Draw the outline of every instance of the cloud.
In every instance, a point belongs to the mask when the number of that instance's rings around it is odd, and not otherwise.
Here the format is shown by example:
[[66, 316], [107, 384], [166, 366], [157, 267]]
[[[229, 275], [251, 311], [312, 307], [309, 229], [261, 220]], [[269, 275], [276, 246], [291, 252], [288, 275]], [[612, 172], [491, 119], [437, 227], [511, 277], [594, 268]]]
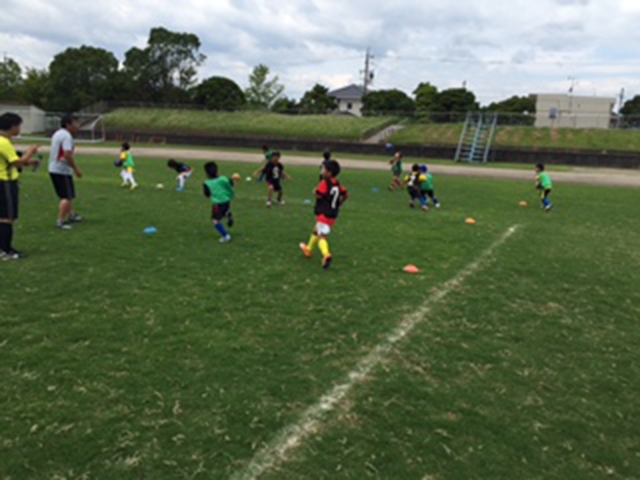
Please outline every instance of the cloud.
[[333, 88], [359, 80], [367, 47], [373, 48], [377, 88], [400, 88], [410, 93], [420, 81], [428, 81], [442, 88], [461, 85], [465, 80], [484, 103], [515, 94], [564, 90], [569, 76], [581, 79], [576, 93], [614, 95], [624, 86], [631, 93], [640, 93], [640, 88], [632, 45], [640, 39], [636, 26], [640, 20], [640, 3], [636, 0], [461, 0], [453, 3], [436, 0], [289, 0], [280, 3], [269, 0], [184, 0], [111, 0], [107, 2], [78, 2], [74, 0], [3, 0], [2, 49], [25, 66], [46, 67], [54, 55], [68, 47], [88, 44], [112, 50], [121, 60], [131, 46], [143, 46], [151, 27], [162, 26], [173, 30], [194, 32], [199, 36], [208, 59], [199, 76], [226, 75], [244, 85], [251, 68], [258, 63], [268, 64], [287, 87], [287, 95], [298, 97], [317, 81]]

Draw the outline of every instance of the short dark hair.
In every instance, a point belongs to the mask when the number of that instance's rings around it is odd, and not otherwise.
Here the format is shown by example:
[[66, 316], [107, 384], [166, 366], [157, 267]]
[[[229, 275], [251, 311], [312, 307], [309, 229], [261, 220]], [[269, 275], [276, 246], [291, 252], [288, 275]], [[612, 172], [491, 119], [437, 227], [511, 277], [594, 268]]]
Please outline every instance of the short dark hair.
[[331, 150], [328, 148], [324, 150], [323, 154], [323, 158], [326, 160], [330, 160], [332, 155]]
[[544, 172], [545, 168], [544, 164], [540, 163], [539, 162], [536, 166], [537, 169]]
[[281, 152], [279, 151], [274, 151], [273, 154], [273, 158], [277, 158], [281, 157]]
[[341, 167], [339, 163], [335, 160], [330, 160], [326, 165], [325, 167], [327, 171], [331, 174], [333, 178], [337, 178], [340, 174], [341, 170]]
[[65, 114], [62, 118], [60, 123], [62, 128], [66, 128], [74, 122], [78, 121], [78, 117], [72, 114]]
[[269, 148], [268, 145], [264, 144], [262, 147], [262, 150], [266, 152], [270, 149]]
[[177, 164], [176, 160], [172, 159], [169, 159], [167, 163], [168, 168], [169, 167], [173, 167], [177, 165]]
[[21, 117], [17, 114], [8, 112], [0, 116], [0, 131], [8, 131], [15, 127], [20, 126], [23, 121]]
[[123, 142], [121, 146], [123, 150], [127, 151], [131, 148], [129, 143], [127, 142]]
[[217, 178], [218, 176], [218, 165], [214, 162], [209, 162], [204, 165], [204, 169], [206, 174], [209, 179]]
[[414, 164], [412, 167], [412, 171], [415, 172], [419, 172], [420, 170], [420, 165], [418, 164]]

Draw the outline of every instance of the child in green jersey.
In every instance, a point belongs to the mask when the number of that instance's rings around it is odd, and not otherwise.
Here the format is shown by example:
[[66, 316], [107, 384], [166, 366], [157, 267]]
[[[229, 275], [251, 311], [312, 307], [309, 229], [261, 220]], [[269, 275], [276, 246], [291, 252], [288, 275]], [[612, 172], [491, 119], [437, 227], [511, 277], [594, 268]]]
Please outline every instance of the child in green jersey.
[[135, 170], [135, 162], [130, 150], [131, 148], [129, 143], [126, 142], [122, 144], [119, 163], [122, 169], [121, 172], [121, 176], [123, 181], [122, 186], [123, 188], [130, 187], [131, 190], [135, 190], [138, 186], [133, 175]]
[[231, 211], [231, 201], [235, 198], [234, 181], [228, 177], [224, 176], [219, 176], [217, 163], [213, 162], [208, 162], [204, 167], [207, 179], [204, 183], [204, 193], [206, 197], [210, 199], [213, 205], [212, 210], [212, 218], [214, 226], [221, 236], [220, 243], [227, 243], [231, 241], [231, 236], [221, 222], [226, 218], [228, 227], [233, 227], [234, 221]]
[[552, 211], [553, 205], [549, 199], [553, 186], [550, 176], [545, 171], [545, 166], [541, 163], [536, 165], [536, 187], [541, 193], [541, 197], [543, 208], [546, 212]]
[[425, 180], [421, 186], [421, 190], [426, 202], [427, 208], [429, 204], [429, 198], [433, 201], [435, 207], [439, 209], [441, 205], [439, 200], [436, 198], [434, 188], [433, 175], [430, 173], [427, 165], [421, 165], [419, 170], [425, 176]]
[[391, 184], [388, 189], [391, 191], [397, 188], [401, 189], [405, 186], [402, 180], [403, 172], [403, 153], [399, 151], [395, 153], [395, 154], [393, 159], [389, 162], [392, 166], [393, 179]]

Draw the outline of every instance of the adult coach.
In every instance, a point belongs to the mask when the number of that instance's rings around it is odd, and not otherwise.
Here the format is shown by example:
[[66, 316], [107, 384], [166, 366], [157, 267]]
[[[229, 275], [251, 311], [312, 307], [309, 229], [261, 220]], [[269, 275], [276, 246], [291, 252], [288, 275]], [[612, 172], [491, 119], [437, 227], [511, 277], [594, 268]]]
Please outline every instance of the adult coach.
[[6, 113], [0, 116], [0, 261], [17, 260], [25, 256], [13, 248], [13, 226], [19, 215], [19, 180], [21, 167], [38, 166], [40, 162], [32, 159], [38, 150], [37, 146], [31, 147], [21, 158], [11, 143], [12, 138], [20, 134], [22, 118], [14, 113]]
[[76, 214], [73, 208], [73, 202], [76, 196], [73, 175], [80, 179], [84, 176], [76, 164], [74, 156], [74, 135], [80, 131], [80, 125], [76, 116], [66, 114], [61, 121], [61, 127], [53, 136], [51, 140], [51, 148], [49, 162], [49, 173], [56, 193], [60, 200], [58, 221], [56, 227], [67, 231], [72, 228], [70, 224], [82, 221], [82, 217]]

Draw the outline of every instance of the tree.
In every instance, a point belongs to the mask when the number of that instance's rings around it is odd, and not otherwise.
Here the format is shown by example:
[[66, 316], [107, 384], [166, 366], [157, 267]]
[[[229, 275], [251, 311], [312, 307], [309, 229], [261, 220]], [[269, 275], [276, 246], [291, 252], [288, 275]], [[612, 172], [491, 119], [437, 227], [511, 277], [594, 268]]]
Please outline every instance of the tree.
[[468, 111], [477, 111], [479, 107], [475, 94], [465, 88], [453, 88], [439, 92], [437, 98], [433, 111], [437, 115], [433, 115], [434, 121], [447, 122], [456, 122], [463, 121]]
[[238, 85], [232, 80], [222, 77], [210, 77], [193, 89], [193, 98], [196, 104], [206, 106], [207, 109], [212, 110], [233, 111], [243, 107], [246, 103], [246, 98], [244, 93]]
[[300, 112], [306, 114], [325, 114], [334, 110], [338, 107], [336, 99], [330, 96], [328, 88], [317, 83], [313, 88], [305, 93], [300, 102]]
[[391, 90], [383, 90], [371, 92], [363, 97], [363, 115], [367, 116], [385, 114], [412, 115], [415, 111], [415, 102], [405, 93], [396, 89]]
[[515, 114], [534, 113], [536, 112], [536, 100], [529, 96], [514, 96], [499, 102], [493, 102], [483, 110], [490, 112], [509, 113]]
[[195, 85], [197, 73], [197, 68], [206, 60], [206, 56], [200, 53], [201, 42], [198, 36], [194, 34], [173, 32], [161, 27], [151, 29], [146, 47], [142, 49], [135, 47], [125, 53], [124, 71], [129, 78], [128, 87], [128, 97], [132, 100], [161, 101], [173, 101], [177, 99], [188, 100], [187, 90]]
[[285, 87], [279, 83], [279, 79], [277, 75], [269, 81], [270, 68], [265, 65], [261, 64], [255, 67], [249, 78], [249, 87], [246, 91], [246, 96], [249, 104], [254, 107], [269, 108], [273, 105], [276, 100], [281, 97], [285, 89]]
[[51, 109], [50, 101], [51, 89], [49, 72], [45, 69], [41, 70], [31, 68], [26, 70], [26, 75], [19, 89], [19, 95], [21, 99], [45, 110]]
[[14, 100], [18, 98], [18, 91], [22, 81], [22, 70], [19, 64], [11, 58], [5, 57], [5, 59], [0, 62], [0, 99], [9, 100]]
[[74, 111], [100, 100], [113, 100], [115, 80], [117, 75], [119, 63], [114, 54], [103, 49], [87, 46], [82, 46], [78, 48], [69, 48], [55, 56], [49, 67], [51, 103], [53, 109], [61, 111]]
[[620, 113], [626, 117], [629, 116], [640, 116], [640, 95], [638, 95], [633, 98], [627, 101], [624, 105], [620, 111]]
[[295, 99], [291, 99], [285, 96], [286, 97], [281, 97], [272, 104], [271, 110], [276, 113], [285, 114], [300, 114], [300, 106]]
[[428, 82], [426, 83], [420, 83], [413, 93], [416, 99], [416, 110], [418, 115], [423, 116], [429, 114], [437, 107], [438, 95], [438, 88]]

